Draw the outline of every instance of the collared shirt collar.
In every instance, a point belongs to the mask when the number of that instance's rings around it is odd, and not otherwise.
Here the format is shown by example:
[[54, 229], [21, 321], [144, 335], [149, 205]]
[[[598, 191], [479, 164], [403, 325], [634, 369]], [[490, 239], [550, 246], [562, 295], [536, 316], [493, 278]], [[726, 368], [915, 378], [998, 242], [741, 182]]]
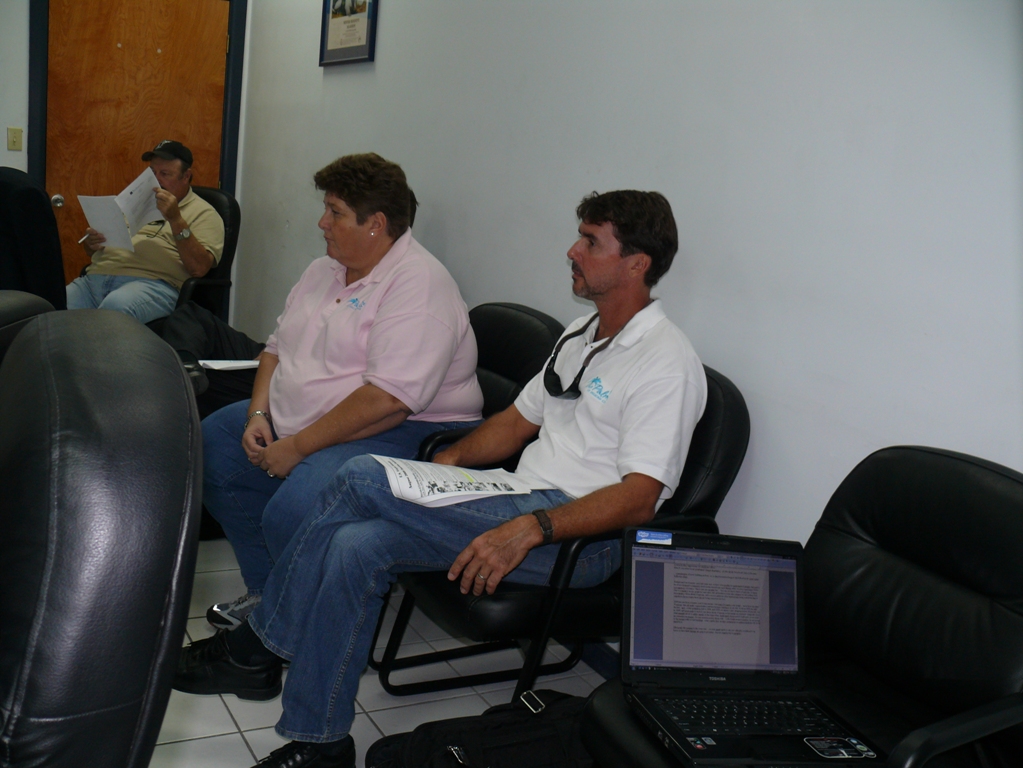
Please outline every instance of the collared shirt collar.
[[[381, 282], [409, 248], [412, 238], [411, 228], [408, 228], [392, 245], [381, 261], [376, 264], [369, 274], [347, 286], [348, 288], [358, 287]], [[344, 286], [346, 281], [347, 268], [339, 262], [332, 260], [332, 266], [335, 270], [335, 278]]]
[[[626, 347], [630, 347], [642, 338], [644, 334], [666, 317], [659, 299], [653, 299], [648, 305], [634, 315], [619, 332], [609, 346], [621, 345]], [[588, 344], [593, 344], [592, 340], [598, 328], [595, 323], [592, 333], [588, 333], [589, 339]]]

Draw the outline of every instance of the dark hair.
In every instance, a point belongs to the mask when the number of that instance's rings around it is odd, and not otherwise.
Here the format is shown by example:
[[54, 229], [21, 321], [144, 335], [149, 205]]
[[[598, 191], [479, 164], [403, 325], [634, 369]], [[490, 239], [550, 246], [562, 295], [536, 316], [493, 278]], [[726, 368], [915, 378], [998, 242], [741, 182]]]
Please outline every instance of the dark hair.
[[387, 220], [387, 233], [397, 240], [410, 226], [410, 192], [405, 175], [400, 166], [372, 153], [344, 156], [327, 165], [315, 174], [314, 181], [317, 188], [341, 199], [356, 213], [357, 224], [365, 223], [366, 218], [377, 212], [383, 213]]
[[612, 224], [613, 234], [620, 244], [622, 258], [638, 253], [646, 253], [651, 259], [651, 265], [644, 277], [647, 286], [654, 286], [670, 267], [678, 246], [677, 228], [670, 205], [661, 193], [632, 190], [617, 190], [600, 194], [593, 192], [582, 200], [576, 210], [577, 217], [585, 223], [597, 225], [607, 222]]

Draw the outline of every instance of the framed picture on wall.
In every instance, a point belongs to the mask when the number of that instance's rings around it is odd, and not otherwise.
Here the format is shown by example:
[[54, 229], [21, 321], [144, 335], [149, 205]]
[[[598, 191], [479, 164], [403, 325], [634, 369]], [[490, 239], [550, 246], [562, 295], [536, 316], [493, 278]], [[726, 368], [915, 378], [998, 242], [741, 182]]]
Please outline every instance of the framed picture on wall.
[[379, 0], [323, 0], [323, 8], [321, 34], [320, 66], [357, 62], [374, 61], [375, 41]]

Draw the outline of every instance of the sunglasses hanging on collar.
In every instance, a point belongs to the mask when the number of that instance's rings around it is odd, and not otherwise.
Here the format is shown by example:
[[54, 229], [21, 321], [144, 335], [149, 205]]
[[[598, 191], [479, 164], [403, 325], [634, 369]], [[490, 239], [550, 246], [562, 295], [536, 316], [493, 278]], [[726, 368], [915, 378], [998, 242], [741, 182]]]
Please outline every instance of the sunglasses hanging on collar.
[[552, 397], [563, 399], [576, 399], [580, 397], [581, 393], [579, 386], [581, 379], [586, 368], [594, 356], [608, 347], [612, 340], [620, 333], [621, 329], [592, 350], [586, 357], [579, 371], [568, 388], [564, 390], [560, 377], [555, 370], [555, 364], [559, 353], [564, 344], [569, 340], [582, 335], [599, 315], [595, 313], [580, 329], [563, 337], [556, 346], [544, 372], [543, 382], [546, 390]]

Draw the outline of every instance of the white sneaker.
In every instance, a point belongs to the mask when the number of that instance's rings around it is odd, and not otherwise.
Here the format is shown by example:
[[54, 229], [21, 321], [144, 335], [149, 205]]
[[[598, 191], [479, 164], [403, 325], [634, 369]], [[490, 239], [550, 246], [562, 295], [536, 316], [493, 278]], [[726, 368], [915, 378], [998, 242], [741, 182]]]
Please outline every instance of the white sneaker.
[[246, 594], [233, 601], [213, 605], [207, 611], [206, 617], [209, 624], [218, 629], [232, 630], [239, 626], [261, 601], [261, 596]]

